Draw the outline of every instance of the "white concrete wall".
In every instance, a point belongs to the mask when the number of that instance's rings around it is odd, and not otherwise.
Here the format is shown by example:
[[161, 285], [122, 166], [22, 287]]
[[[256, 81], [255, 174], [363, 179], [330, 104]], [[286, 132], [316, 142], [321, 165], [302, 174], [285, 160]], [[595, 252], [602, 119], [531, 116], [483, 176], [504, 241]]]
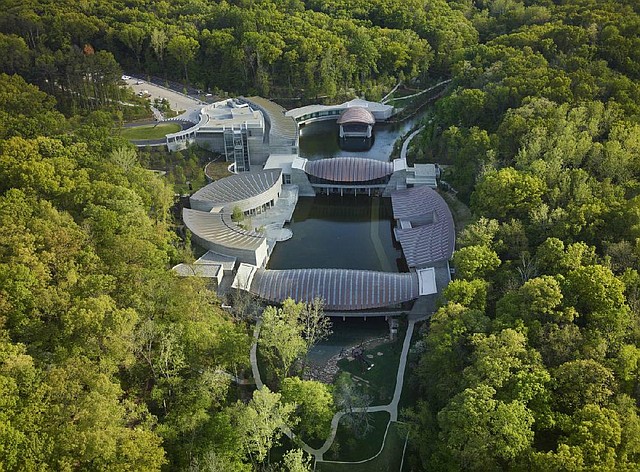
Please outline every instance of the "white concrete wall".
[[227, 256], [236, 257], [238, 261], [243, 262], [261, 267], [267, 262], [268, 254], [266, 238], [263, 239], [259, 247], [255, 250], [242, 249], [232, 248], [215, 243], [211, 241], [205, 240], [192, 233], [192, 239], [199, 245], [207, 249]]
[[216, 213], [224, 209], [227, 213], [231, 213], [236, 206], [239, 206], [245, 212], [258, 208], [273, 200], [276, 200], [279, 196], [282, 186], [282, 179], [277, 179], [274, 185], [261, 194], [248, 198], [226, 203], [223, 205], [218, 204], [214, 205], [211, 201], [205, 200], [201, 200], [191, 197], [190, 200], [190, 205], [192, 209], [202, 211]]
[[249, 198], [232, 202], [224, 207], [226, 212], [231, 213], [236, 206], [240, 207], [244, 213], [245, 212], [261, 207], [269, 202], [277, 200], [281, 191], [282, 185], [282, 179], [277, 179], [273, 186], [266, 191], [259, 195]]
[[316, 196], [315, 191], [311, 185], [307, 175], [303, 170], [295, 168], [291, 168], [291, 184], [298, 186], [299, 190], [299, 196]]

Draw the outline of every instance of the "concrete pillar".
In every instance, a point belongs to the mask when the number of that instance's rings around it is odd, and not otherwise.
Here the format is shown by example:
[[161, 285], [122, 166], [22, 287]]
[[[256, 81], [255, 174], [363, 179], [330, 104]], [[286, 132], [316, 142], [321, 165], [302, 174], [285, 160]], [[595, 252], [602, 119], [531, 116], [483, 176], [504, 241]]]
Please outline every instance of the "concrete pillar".
[[343, 188], [340, 188], [340, 194], [342, 198], [343, 195]]

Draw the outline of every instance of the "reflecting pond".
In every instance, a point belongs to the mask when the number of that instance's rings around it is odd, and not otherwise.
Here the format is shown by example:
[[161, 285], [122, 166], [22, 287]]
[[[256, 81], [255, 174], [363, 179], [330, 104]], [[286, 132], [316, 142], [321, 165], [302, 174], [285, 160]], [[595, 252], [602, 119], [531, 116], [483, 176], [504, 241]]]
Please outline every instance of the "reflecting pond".
[[337, 195], [323, 196], [319, 195], [314, 198], [303, 197], [299, 199], [289, 227], [293, 233], [293, 238], [287, 241], [277, 243], [269, 261], [268, 269], [318, 268], [349, 268], [396, 272], [405, 270], [399, 248], [394, 247], [392, 230], [393, 224], [391, 202], [389, 198], [347, 195], [341, 197]]
[[418, 115], [401, 123], [393, 123], [389, 124], [379, 123], [374, 126], [374, 142], [370, 149], [362, 151], [344, 150], [339, 147], [339, 126], [333, 121], [326, 121], [307, 124], [300, 129], [300, 135], [299, 152], [300, 156], [312, 160], [330, 157], [365, 157], [385, 161], [389, 160], [395, 141], [401, 136], [409, 131], [421, 118], [423, 114]]

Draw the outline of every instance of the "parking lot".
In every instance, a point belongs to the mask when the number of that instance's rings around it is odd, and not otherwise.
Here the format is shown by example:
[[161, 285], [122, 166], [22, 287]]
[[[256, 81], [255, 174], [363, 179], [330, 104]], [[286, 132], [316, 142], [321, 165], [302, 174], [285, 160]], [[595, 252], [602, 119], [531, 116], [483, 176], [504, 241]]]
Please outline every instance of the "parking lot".
[[157, 98], [161, 100], [166, 99], [169, 103], [171, 108], [179, 112], [193, 112], [199, 109], [203, 103], [198, 100], [185, 95], [147, 81], [124, 75], [122, 80], [135, 91], [136, 94], [143, 94], [148, 97], [152, 103]]

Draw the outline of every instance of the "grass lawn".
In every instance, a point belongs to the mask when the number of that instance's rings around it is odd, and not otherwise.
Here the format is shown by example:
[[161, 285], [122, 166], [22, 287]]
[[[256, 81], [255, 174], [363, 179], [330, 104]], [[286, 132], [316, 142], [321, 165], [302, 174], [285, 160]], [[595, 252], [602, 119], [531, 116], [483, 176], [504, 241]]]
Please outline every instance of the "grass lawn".
[[[393, 422], [389, 426], [389, 430], [384, 444], [384, 448], [377, 457], [362, 463], [348, 463], [344, 464], [327, 462], [318, 462], [316, 466], [316, 471], [323, 472], [369, 472], [373, 471], [380, 472], [397, 472], [400, 468], [406, 434], [405, 430], [399, 423]], [[374, 454], [378, 453], [379, 449]]]
[[212, 161], [207, 164], [205, 168], [205, 173], [210, 180], [215, 181], [233, 174], [228, 171], [228, 167], [232, 163], [224, 161], [223, 159], [220, 160]]
[[[401, 325], [396, 340], [365, 350], [364, 355], [368, 362], [373, 363], [373, 367], [369, 370], [358, 360], [349, 361], [346, 357], [338, 362], [338, 366], [342, 370], [350, 373], [357, 384], [364, 388], [367, 393], [373, 398], [373, 405], [377, 405], [386, 404], [391, 401], [395, 387], [397, 373], [404, 335], [406, 331], [406, 327]], [[378, 355], [379, 351], [383, 355]]]
[[346, 415], [341, 418], [336, 434], [335, 440], [325, 455], [326, 460], [349, 461], [357, 461], [369, 459], [379, 452], [382, 446], [383, 439], [390, 416], [387, 412], [377, 412], [373, 413], [369, 413], [370, 417], [371, 430], [362, 438], [356, 438], [353, 432], [345, 423]]
[[145, 140], [160, 139], [168, 134], [180, 131], [182, 128], [179, 124], [173, 123], [159, 123], [154, 125], [147, 125], [125, 128], [121, 130], [122, 137], [131, 140]]

